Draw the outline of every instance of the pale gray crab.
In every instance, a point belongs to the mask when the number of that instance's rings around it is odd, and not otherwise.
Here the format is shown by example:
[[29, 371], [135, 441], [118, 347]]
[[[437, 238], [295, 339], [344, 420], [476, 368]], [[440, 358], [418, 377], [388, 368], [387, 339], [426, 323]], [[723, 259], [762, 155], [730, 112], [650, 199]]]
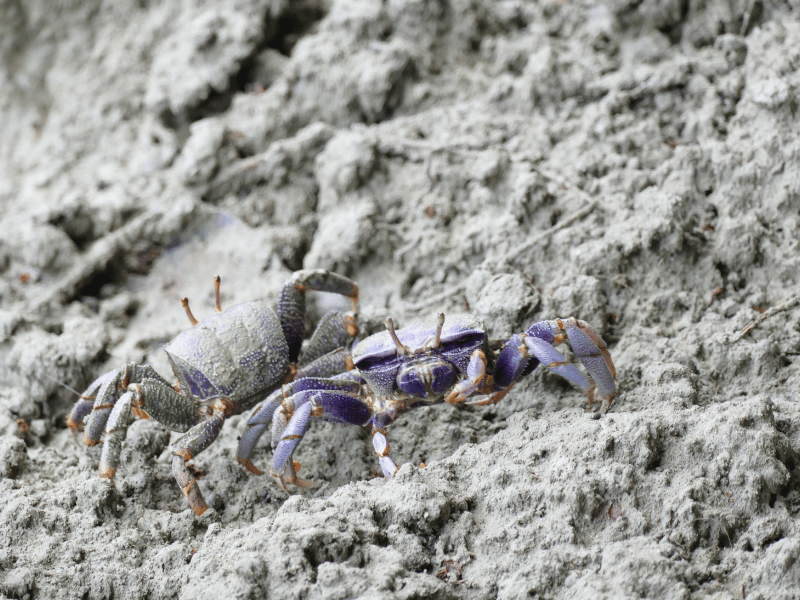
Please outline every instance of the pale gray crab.
[[192, 508], [199, 515], [207, 511], [207, 506], [185, 462], [205, 449], [216, 439], [226, 418], [250, 409], [281, 385], [298, 378], [326, 378], [353, 368], [348, 347], [358, 331], [354, 316], [334, 311], [324, 316], [301, 355], [304, 336], [305, 296], [307, 290], [333, 292], [350, 298], [356, 311], [358, 298], [358, 285], [343, 276], [323, 270], [297, 271], [281, 290], [276, 314], [265, 302], [256, 301], [233, 306], [223, 312], [220, 305], [219, 277], [215, 278], [216, 314], [198, 322], [191, 313], [186, 297], [181, 301], [193, 326], [164, 347], [178, 381], [174, 387], [148, 365], [128, 364], [97, 378], [82, 395], [67, 418], [67, 425], [76, 431], [85, 425], [84, 443], [94, 445], [105, 435], [99, 468], [102, 476], [112, 479], [118, 466], [121, 444], [134, 417], [152, 418], [172, 430], [186, 433], [172, 444], [173, 474]]
[[[522, 334], [516, 334], [504, 343], [489, 343], [483, 321], [474, 314], [458, 314], [446, 320], [440, 312], [436, 326], [417, 323], [396, 331], [390, 317], [386, 319], [386, 331], [370, 336], [356, 345], [352, 352], [353, 370], [331, 377], [298, 378], [274, 392], [253, 412], [239, 446], [238, 459], [256, 474], [262, 473], [249, 461], [258, 439], [271, 423], [273, 456], [270, 472], [284, 490], [286, 482], [306, 486], [312, 484], [297, 477], [297, 464], [292, 459], [292, 454], [304, 435], [312, 418], [368, 427], [385, 478], [392, 478], [398, 467], [389, 454], [386, 429], [399, 415], [417, 407], [442, 402], [459, 403], [474, 395], [484, 395], [489, 397], [471, 404], [497, 403], [515, 383], [532, 372], [540, 363], [569, 381], [588, 394], [591, 405], [596, 391], [602, 399], [601, 413], [607, 411], [616, 392], [615, 369], [605, 342], [587, 322], [572, 318], [537, 322]], [[553, 346], [567, 342], [592, 379], [567, 360]]]

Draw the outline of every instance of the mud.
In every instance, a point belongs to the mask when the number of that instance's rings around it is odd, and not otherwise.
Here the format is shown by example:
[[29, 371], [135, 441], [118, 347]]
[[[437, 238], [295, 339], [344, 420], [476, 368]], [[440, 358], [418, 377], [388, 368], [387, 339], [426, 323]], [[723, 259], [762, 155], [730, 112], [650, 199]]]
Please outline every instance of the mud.
[[[158, 3], [44, 2], [0, 3], [0, 586], [7, 598], [800, 598], [800, 325], [800, 147], [796, 123], [800, 30], [793, 3], [727, 2], [554, 3], [398, 0], [263, 1]], [[362, 332], [378, 331], [388, 313], [401, 325], [467, 310], [484, 317], [493, 338], [505, 338], [538, 320], [574, 316], [592, 322], [610, 346], [620, 390], [609, 413], [598, 420], [579, 391], [540, 368], [493, 407], [435, 406], [404, 415], [387, 432], [400, 473], [390, 483], [382, 478], [367, 431], [315, 422], [296, 452], [302, 475], [319, 485], [288, 496], [268, 476], [255, 477], [234, 460], [245, 417], [230, 418], [216, 443], [193, 460], [210, 512], [196, 518], [172, 477], [169, 443], [178, 437], [149, 420], [131, 426], [114, 485], [97, 474], [100, 447], [84, 447], [65, 426], [65, 415], [93, 378], [128, 361], [147, 363], [170, 376], [162, 346], [188, 325], [178, 298], [187, 295], [198, 318], [213, 312], [213, 275], [221, 274], [223, 307], [258, 298], [275, 301], [282, 282], [299, 268], [328, 268], [360, 283]], [[321, 294], [310, 302], [311, 322], [338, 301]], [[272, 455], [264, 439], [253, 460], [266, 467]]]

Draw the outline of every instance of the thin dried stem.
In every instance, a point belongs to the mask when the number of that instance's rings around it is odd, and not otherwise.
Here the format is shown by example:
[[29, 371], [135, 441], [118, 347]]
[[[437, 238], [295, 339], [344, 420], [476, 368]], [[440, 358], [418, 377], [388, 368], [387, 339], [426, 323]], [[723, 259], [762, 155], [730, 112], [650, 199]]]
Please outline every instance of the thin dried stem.
[[771, 308], [762, 313], [755, 319], [746, 325], [741, 331], [731, 338], [729, 343], [735, 343], [739, 341], [749, 333], [753, 329], [761, 324], [761, 323], [775, 315], [800, 305], [800, 295], [798, 295], [783, 304]]

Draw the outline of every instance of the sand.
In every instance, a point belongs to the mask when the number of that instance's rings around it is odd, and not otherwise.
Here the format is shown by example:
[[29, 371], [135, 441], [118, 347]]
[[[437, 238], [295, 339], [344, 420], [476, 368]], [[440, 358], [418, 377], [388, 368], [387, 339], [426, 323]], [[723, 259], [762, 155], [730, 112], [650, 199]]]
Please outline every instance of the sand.
[[[571, 2], [379, 0], [79, 3], [32, 0], [0, 3], [0, 595], [9, 598], [455, 598], [715, 598], [800, 598], [800, 302], [800, 142], [797, 123], [800, 53], [800, 22], [791, 2]], [[399, 472], [391, 482], [381, 477], [368, 430], [314, 421], [296, 453], [303, 475], [319, 486], [286, 494], [266, 475], [255, 477], [234, 460], [247, 415], [229, 418], [216, 443], [192, 461], [211, 510], [197, 518], [172, 477], [169, 444], [179, 436], [149, 420], [131, 426], [114, 484], [97, 474], [100, 446], [88, 448], [65, 427], [65, 415], [92, 379], [127, 362], [147, 363], [172, 380], [163, 345], [189, 326], [178, 299], [187, 295], [198, 318], [213, 313], [213, 275], [222, 276], [222, 306], [258, 299], [275, 302], [282, 283], [301, 267], [333, 269], [359, 282], [361, 337], [380, 330], [387, 314], [401, 326], [467, 310], [483, 318], [492, 339], [504, 339], [540, 320], [574, 316], [591, 322], [606, 340], [617, 369], [619, 392], [608, 414], [598, 419], [581, 393], [545, 368], [537, 369], [494, 407], [432, 406], [403, 415], [387, 431]], [[341, 300], [315, 294], [309, 300], [310, 324]], [[264, 469], [272, 458], [267, 434], [252, 458]]]

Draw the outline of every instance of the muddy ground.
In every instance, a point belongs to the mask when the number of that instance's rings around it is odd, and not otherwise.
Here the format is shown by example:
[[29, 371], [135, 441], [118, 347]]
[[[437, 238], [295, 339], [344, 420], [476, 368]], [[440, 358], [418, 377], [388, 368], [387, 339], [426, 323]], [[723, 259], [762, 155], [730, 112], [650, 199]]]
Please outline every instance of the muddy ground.
[[[9, 598], [800, 598], [800, 305], [800, 139], [797, 121], [800, 57], [800, 26], [793, 2], [725, 1], [562, 2], [393, 0], [128, 2], [5, 0], [0, 5], [0, 593]], [[596, 420], [579, 390], [540, 368], [493, 407], [434, 406], [402, 416], [388, 431], [394, 458], [402, 465], [394, 481], [381, 478], [368, 431], [315, 421], [296, 453], [303, 475], [319, 486], [287, 495], [267, 476], [255, 477], [234, 460], [246, 416], [230, 418], [216, 443], [192, 461], [211, 511], [195, 517], [171, 475], [170, 434], [151, 420], [132, 425], [114, 484], [97, 475], [100, 447], [84, 447], [65, 426], [65, 414], [94, 377], [128, 362], [148, 363], [172, 379], [162, 346], [189, 325], [178, 300], [188, 295], [199, 318], [213, 312], [212, 276], [221, 274], [223, 306], [255, 299], [275, 301], [282, 282], [300, 268], [328, 268], [350, 276], [361, 285], [361, 335], [380, 330], [387, 313], [402, 325], [468, 310], [484, 318], [492, 338], [505, 338], [539, 320], [573, 316], [592, 322], [607, 342], [617, 368], [619, 392], [608, 414]], [[316, 294], [308, 306], [311, 322], [342, 301]], [[267, 435], [253, 457], [262, 468], [272, 460]]]

